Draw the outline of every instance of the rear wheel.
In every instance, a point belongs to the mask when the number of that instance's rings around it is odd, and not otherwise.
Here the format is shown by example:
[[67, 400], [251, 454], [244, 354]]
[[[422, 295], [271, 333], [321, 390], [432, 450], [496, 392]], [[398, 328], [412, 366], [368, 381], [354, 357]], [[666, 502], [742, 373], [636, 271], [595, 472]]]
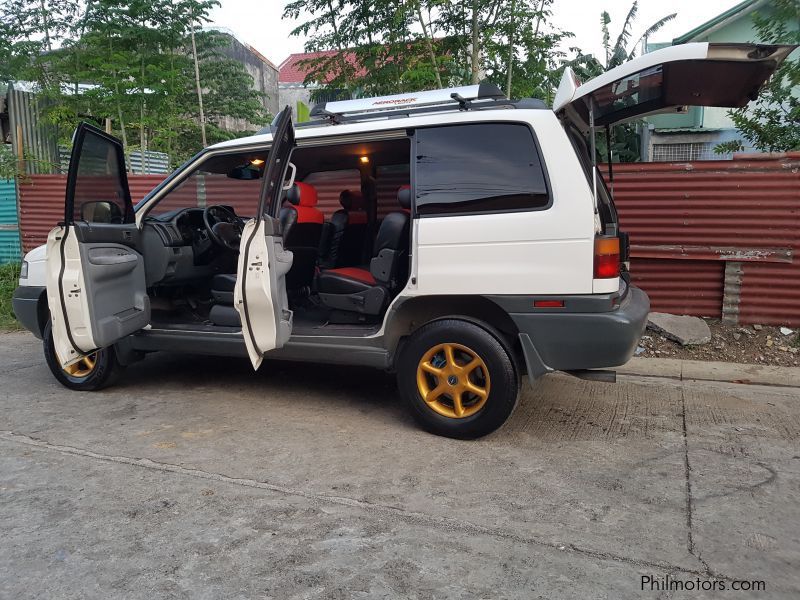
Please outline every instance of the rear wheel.
[[516, 405], [518, 392], [518, 380], [510, 354], [498, 338], [485, 329], [473, 323], [456, 319], [446, 319], [425, 325], [412, 335], [402, 350], [398, 366], [398, 385], [413, 417], [425, 429], [436, 434], [459, 439], [473, 439], [491, 433], [505, 423]]
[[45, 329], [43, 339], [43, 348], [46, 361], [51, 372], [60, 383], [70, 389], [80, 391], [92, 391], [99, 390], [112, 384], [118, 377], [123, 367], [119, 364], [113, 347], [98, 350], [67, 367], [62, 368], [56, 354], [52, 334], [51, 324], [48, 322]]

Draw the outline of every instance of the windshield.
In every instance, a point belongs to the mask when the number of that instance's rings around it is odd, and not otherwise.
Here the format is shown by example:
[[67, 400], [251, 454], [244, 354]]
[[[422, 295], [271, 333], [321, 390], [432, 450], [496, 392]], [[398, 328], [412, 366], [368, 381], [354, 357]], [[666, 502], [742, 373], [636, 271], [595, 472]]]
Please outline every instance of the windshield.
[[242, 216], [252, 216], [256, 214], [260, 196], [262, 183], [261, 179], [268, 154], [266, 150], [254, 150], [252, 151], [211, 155], [197, 167], [181, 177], [180, 182], [158, 200], [148, 213], [149, 217], [169, 216], [182, 209], [222, 205], [233, 207], [236, 213]]

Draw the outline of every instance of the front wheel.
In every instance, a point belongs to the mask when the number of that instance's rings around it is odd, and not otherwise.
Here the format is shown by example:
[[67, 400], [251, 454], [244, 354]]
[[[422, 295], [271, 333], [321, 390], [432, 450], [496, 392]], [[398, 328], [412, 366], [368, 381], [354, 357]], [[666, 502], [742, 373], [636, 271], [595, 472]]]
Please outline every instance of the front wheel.
[[511, 356], [500, 340], [485, 329], [470, 322], [454, 319], [447, 319], [427, 324], [414, 333], [403, 348], [399, 359], [397, 372], [398, 386], [415, 420], [425, 429], [435, 434], [458, 439], [474, 439], [491, 433], [505, 423], [515, 408], [518, 394], [518, 380]]
[[58, 381], [67, 388], [78, 391], [95, 391], [111, 385], [118, 377], [123, 367], [119, 364], [113, 347], [98, 350], [67, 367], [62, 368], [56, 354], [53, 339], [51, 325], [48, 321], [43, 336], [43, 348], [46, 362], [51, 372]]

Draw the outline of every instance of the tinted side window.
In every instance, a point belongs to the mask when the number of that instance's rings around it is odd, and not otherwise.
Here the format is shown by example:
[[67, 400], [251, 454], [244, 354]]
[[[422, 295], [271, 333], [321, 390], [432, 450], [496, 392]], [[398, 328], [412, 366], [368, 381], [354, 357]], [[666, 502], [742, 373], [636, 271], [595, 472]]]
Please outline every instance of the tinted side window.
[[524, 124], [484, 123], [417, 129], [416, 175], [417, 211], [420, 215], [480, 213], [545, 208], [550, 202], [546, 179], [539, 154], [531, 130]]
[[122, 223], [131, 213], [123, 160], [117, 145], [90, 130], [86, 130], [77, 158], [71, 208], [72, 214], [67, 214], [67, 219], [71, 222], [83, 220], [93, 222]]

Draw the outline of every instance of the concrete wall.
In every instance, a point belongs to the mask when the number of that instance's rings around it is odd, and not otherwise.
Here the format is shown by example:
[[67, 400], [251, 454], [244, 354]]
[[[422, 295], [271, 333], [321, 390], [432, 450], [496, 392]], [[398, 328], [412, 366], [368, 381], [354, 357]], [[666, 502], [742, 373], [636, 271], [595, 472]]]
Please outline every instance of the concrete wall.
[[281, 109], [287, 105], [291, 106], [293, 119], [297, 120], [297, 102], [301, 101], [313, 109], [313, 103], [311, 100], [312, 89], [305, 87], [300, 84], [280, 84], [278, 92], [279, 94], [279, 103]]
[[[264, 108], [272, 115], [276, 115], [280, 109], [278, 86], [278, 70], [273, 64], [256, 50], [229, 35], [231, 41], [230, 45], [220, 49], [221, 54], [244, 65], [246, 69], [253, 79], [255, 89], [265, 94], [263, 101]], [[221, 127], [229, 131], [247, 131], [259, 129], [261, 127], [249, 123], [243, 119], [235, 119], [226, 117], [220, 123]]]

